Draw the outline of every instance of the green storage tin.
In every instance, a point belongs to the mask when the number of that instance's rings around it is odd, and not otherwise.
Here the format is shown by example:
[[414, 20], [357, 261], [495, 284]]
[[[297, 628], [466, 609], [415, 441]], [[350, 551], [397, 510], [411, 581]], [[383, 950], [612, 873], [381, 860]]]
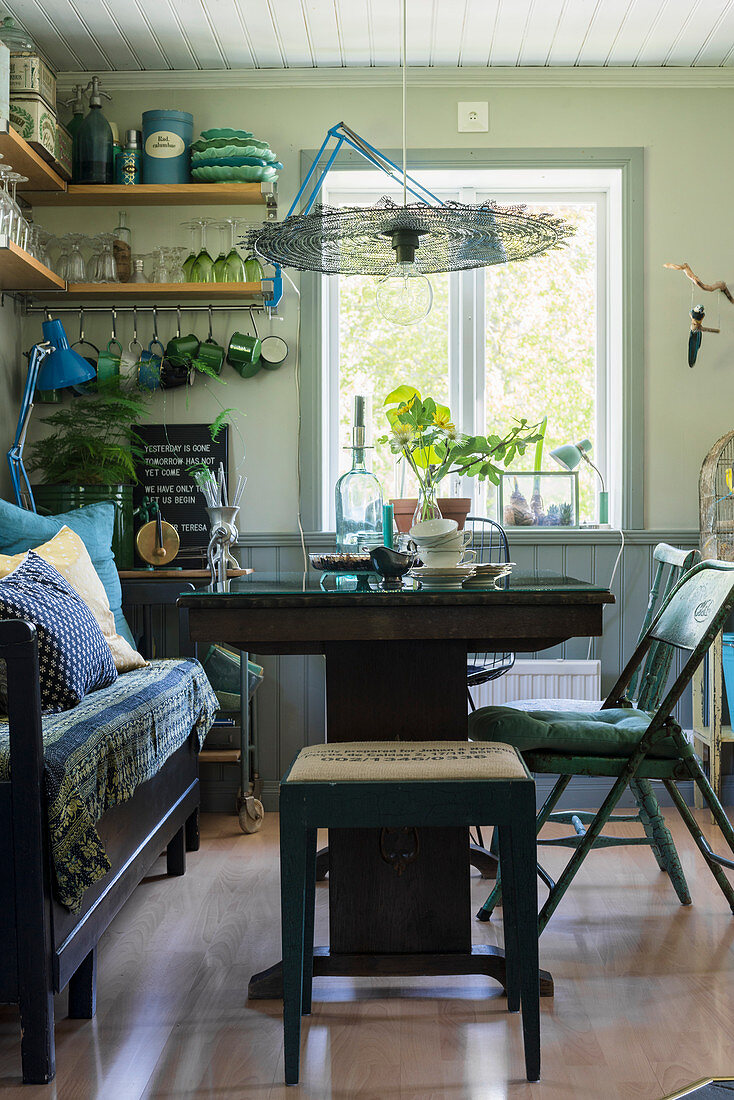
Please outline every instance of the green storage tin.
[[50, 514], [60, 514], [91, 504], [109, 501], [115, 505], [115, 517], [113, 531], [112, 548], [118, 569], [130, 569], [134, 567], [133, 512], [133, 486], [124, 484], [108, 485], [41, 484], [32, 488], [34, 498], [39, 512], [46, 512]]

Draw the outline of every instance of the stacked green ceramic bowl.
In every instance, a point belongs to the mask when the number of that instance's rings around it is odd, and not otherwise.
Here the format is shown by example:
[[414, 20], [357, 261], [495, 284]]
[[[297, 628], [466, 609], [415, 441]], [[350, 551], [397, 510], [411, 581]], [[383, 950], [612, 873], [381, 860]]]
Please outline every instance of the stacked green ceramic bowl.
[[197, 182], [233, 182], [272, 181], [277, 179], [278, 171], [283, 167], [267, 142], [255, 138], [251, 132], [226, 128], [203, 130], [200, 138], [191, 145], [191, 176]]

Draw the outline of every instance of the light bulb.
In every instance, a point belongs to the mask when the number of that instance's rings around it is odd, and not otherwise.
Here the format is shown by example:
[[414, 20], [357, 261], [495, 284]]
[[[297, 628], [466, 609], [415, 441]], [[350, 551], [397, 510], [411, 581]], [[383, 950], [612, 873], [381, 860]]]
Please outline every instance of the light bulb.
[[394, 324], [404, 326], [415, 324], [427, 316], [432, 306], [433, 292], [431, 284], [427, 277], [420, 272], [415, 262], [397, 262], [390, 272], [378, 280], [376, 291], [376, 300], [378, 308], [383, 317]]

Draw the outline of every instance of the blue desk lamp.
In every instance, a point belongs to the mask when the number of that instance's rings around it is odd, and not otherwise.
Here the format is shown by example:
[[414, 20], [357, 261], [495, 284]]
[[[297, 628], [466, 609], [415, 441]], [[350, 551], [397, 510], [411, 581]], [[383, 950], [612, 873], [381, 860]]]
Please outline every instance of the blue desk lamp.
[[[22, 453], [33, 407], [33, 398], [36, 390], [53, 390], [81, 384], [95, 378], [96, 371], [90, 363], [71, 348], [60, 319], [49, 319], [42, 324], [44, 340], [36, 344], [32, 348], [17, 428], [13, 445], [7, 454], [12, 484], [17, 504], [35, 512], [36, 508], [27, 472], [23, 463]], [[21, 477], [25, 487], [28, 502], [23, 501]]]
[[609, 522], [608, 497], [603, 477], [600, 471], [587, 455], [592, 450], [592, 444], [587, 438], [575, 444], [563, 444], [550, 452], [551, 457], [565, 470], [572, 471], [576, 469], [583, 460], [597, 473], [601, 483], [601, 490], [599, 494], [599, 526], [608, 526]]

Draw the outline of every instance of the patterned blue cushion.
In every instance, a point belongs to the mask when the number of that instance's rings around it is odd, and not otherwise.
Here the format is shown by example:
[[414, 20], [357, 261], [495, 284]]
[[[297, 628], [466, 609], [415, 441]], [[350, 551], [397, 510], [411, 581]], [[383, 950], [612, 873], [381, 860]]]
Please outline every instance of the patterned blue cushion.
[[117, 630], [131, 645], [135, 645], [130, 629], [123, 616], [121, 587], [111, 546], [116, 505], [112, 502], [99, 502], [53, 516], [42, 516], [0, 499], [0, 553], [12, 555], [38, 547], [52, 538], [66, 525], [83, 540], [106, 591]]
[[118, 677], [109, 646], [91, 612], [61, 574], [51, 565], [31, 551], [25, 561], [6, 577], [0, 580], [0, 619], [22, 619], [32, 622], [37, 629], [40, 675], [41, 705], [44, 712], [57, 712], [69, 709], [81, 701], [89, 691], [112, 684]]

